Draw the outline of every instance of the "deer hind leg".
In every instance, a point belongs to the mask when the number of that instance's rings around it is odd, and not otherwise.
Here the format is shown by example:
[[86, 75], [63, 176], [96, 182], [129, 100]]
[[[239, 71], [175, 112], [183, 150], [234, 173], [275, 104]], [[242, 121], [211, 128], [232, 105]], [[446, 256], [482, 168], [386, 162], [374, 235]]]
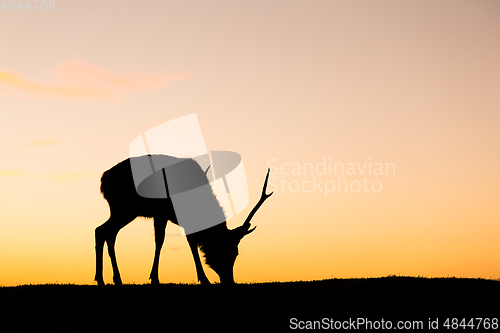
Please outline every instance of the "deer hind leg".
[[105, 239], [104, 231], [106, 223], [110, 222], [108, 221], [103, 224], [95, 229], [95, 243], [96, 263], [96, 267], [95, 280], [99, 286], [104, 286], [103, 273], [103, 251]]
[[188, 235], [187, 234], [187, 239], [192, 253], [196, 268], [198, 281], [202, 284], [210, 284], [210, 282], [206, 276], [206, 275], [203, 269], [199, 255], [197, 243]]
[[155, 254], [152, 268], [150, 276], [151, 284], [155, 285], [159, 284], [159, 278], [158, 274], [160, 253], [164, 242], [167, 220], [166, 218], [159, 217], [155, 217], [154, 220], [155, 245]]
[[104, 243], [106, 242], [108, 246], [108, 253], [110, 257], [113, 269], [113, 280], [116, 285], [120, 285], [122, 284], [116, 260], [115, 250], [114, 247], [118, 231], [133, 220], [135, 217], [130, 216], [126, 217], [122, 216], [116, 217], [112, 215], [104, 224], [96, 228], [95, 233], [96, 268], [95, 280], [99, 286], [104, 286], [103, 273], [103, 251]]

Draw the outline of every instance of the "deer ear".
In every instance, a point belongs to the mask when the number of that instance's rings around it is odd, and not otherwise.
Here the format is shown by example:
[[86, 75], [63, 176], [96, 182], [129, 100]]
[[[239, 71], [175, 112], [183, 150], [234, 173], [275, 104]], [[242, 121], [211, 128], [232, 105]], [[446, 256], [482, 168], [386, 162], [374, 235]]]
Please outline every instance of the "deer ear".
[[256, 225], [255, 227], [251, 229], [246, 232], [245, 232], [243, 236], [247, 235], [254, 231], [257, 227]]
[[245, 236], [252, 232], [256, 229], [256, 225], [254, 228], [248, 230], [242, 226], [239, 227], [232, 230], [235, 234], [237, 239], [240, 240]]

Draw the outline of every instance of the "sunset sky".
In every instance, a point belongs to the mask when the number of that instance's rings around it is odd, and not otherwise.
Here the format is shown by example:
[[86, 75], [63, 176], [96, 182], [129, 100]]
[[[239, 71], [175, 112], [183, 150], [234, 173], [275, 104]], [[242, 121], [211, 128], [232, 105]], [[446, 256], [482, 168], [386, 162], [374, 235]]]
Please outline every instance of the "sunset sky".
[[[242, 240], [234, 274], [236, 282], [262, 282], [398, 275], [500, 279], [500, 1], [340, 1], [332, 0], [294, 1], [95, 1], [57, 0], [53, 11], [37, 9], [0, 9], [0, 155], [0, 285], [52, 283], [92, 284], [95, 272], [94, 229], [110, 217], [107, 203], [99, 192], [101, 173], [128, 157], [131, 140], [152, 127], [196, 112], [208, 150], [237, 151], [242, 157], [248, 181], [250, 204], [240, 215], [228, 221], [230, 229], [240, 225], [259, 198], [267, 168], [273, 171], [269, 190], [276, 190], [252, 220], [257, 230]], [[123, 283], [147, 283], [154, 255], [153, 222], [140, 217], [119, 232], [115, 249]], [[160, 264], [160, 283], [196, 283], [196, 272], [188, 244], [175, 225], [169, 224]], [[112, 283], [110, 260], [104, 252], [104, 280]], [[210, 281], [219, 281], [214, 271], [204, 268]]]

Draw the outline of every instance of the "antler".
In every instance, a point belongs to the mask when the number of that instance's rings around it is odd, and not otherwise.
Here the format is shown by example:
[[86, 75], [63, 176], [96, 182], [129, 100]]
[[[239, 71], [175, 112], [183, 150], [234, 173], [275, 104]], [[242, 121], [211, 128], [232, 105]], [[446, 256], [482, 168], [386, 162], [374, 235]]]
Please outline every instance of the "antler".
[[250, 229], [251, 224], [250, 223], [251, 220], [257, 211], [259, 209], [266, 199], [270, 197], [274, 192], [274, 191], [268, 194], [266, 192], [270, 170], [268, 167], [268, 172], [267, 172], [260, 200], [258, 202], [252, 210], [246, 219], [242, 226], [241, 226], [235, 229], [241, 230], [242, 234], [241, 237], [242, 237], [251, 232], [255, 230], [256, 226], [254, 228]]

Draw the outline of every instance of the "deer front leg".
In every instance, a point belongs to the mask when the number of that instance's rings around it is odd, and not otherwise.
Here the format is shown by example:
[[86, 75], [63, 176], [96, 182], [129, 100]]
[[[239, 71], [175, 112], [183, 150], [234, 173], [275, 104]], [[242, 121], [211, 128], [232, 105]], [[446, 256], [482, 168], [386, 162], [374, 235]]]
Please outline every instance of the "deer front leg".
[[198, 251], [197, 243], [190, 239], [190, 238], [188, 234], [187, 238], [193, 257], [195, 264], [197, 273], [198, 281], [202, 284], [210, 284], [210, 282], [206, 276], [202, 266]]
[[158, 274], [160, 253], [164, 242], [166, 227], [167, 222], [163, 219], [155, 217], [154, 223], [155, 241], [155, 254], [152, 268], [150, 276], [151, 284], [155, 285], [159, 284], [159, 278]]

